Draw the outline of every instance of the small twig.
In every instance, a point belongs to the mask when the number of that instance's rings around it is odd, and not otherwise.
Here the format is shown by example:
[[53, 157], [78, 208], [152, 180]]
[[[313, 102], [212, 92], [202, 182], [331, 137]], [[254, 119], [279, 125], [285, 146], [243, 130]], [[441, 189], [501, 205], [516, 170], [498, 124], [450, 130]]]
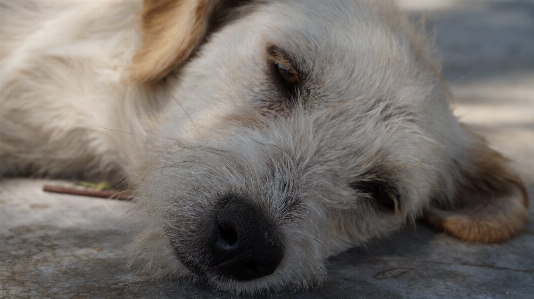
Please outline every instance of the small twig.
[[124, 201], [131, 201], [133, 198], [126, 193], [113, 190], [105, 190], [99, 191], [87, 189], [82, 189], [74, 187], [67, 187], [55, 185], [47, 185], [49, 184], [43, 186], [43, 191], [62, 194], [66, 194], [84, 196], [103, 198], [119, 200]]

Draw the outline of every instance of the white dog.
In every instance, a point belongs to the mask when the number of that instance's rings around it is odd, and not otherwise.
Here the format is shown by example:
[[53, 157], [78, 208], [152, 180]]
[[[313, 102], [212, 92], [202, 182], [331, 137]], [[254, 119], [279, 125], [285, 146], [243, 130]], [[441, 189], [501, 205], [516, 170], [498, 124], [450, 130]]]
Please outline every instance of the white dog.
[[304, 289], [325, 280], [325, 259], [376, 236], [383, 236], [422, 215], [430, 225], [468, 242], [498, 242], [512, 237], [526, 221], [528, 200], [522, 181], [507, 167], [507, 160], [457, 122], [449, 108], [449, 94], [432, 50], [418, 26], [414, 26], [388, 1], [338, 0], [150, 0], [67, 1], [1, 0], [0, 39], [0, 175], [42, 175], [58, 177], [127, 180], [136, 192], [136, 216], [146, 223], [130, 248], [131, 259], [152, 276], [202, 276], [210, 285], [235, 293], [252, 294], [261, 291]]

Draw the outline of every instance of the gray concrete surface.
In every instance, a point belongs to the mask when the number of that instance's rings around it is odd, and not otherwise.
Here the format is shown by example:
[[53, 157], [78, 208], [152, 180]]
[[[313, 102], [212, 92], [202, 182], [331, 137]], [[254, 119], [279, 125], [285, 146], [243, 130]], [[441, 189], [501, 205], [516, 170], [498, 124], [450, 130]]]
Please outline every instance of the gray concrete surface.
[[[130, 207], [130, 203], [63, 195], [47, 194], [40, 192], [44, 180], [13, 179], [0, 182], [0, 298], [229, 298], [204, 286], [174, 281], [150, 281], [125, 268], [124, 247], [129, 241], [132, 222], [122, 216]], [[520, 0], [402, 0], [404, 7], [414, 17], [426, 10], [429, 26], [436, 29], [438, 47], [443, 55], [445, 75], [451, 84], [457, 115], [487, 137], [493, 146], [515, 160], [515, 165], [527, 184], [530, 197], [534, 199], [534, 1]], [[435, 232], [421, 225], [416, 228], [407, 228], [387, 238], [373, 241], [365, 247], [355, 248], [330, 260], [329, 267], [329, 280], [321, 287], [309, 293], [281, 294], [278, 298], [534, 298], [534, 224], [532, 219], [523, 232], [508, 243], [488, 245], [469, 245]], [[534, 207], [529, 214], [534, 218]]]

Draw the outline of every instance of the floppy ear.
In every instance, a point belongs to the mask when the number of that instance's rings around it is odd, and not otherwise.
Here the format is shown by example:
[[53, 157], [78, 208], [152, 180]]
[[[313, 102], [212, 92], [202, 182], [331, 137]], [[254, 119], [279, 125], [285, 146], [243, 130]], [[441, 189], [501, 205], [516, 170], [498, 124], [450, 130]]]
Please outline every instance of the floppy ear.
[[515, 235], [526, 222], [528, 215], [528, 196], [522, 180], [516, 175], [510, 171], [507, 165], [508, 160], [498, 153], [488, 147], [484, 141], [478, 139], [467, 155], [467, 161], [461, 162], [459, 174], [453, 194], [450, 199], [440, 206], [431, 205], [424, 213], [423, 219], [431, 225], [465, 241], [476, 243], [488, 243], [504, 241]]
[[154, 81], [163, 77], [174, 67], [185, 61], [201, 43], [207, 34], [210, 18], [220, 0], [144, 0], [142, 15], [142, 45], [134, 56], [131, 68], [130, 79], [135, 82], [140, 83]]

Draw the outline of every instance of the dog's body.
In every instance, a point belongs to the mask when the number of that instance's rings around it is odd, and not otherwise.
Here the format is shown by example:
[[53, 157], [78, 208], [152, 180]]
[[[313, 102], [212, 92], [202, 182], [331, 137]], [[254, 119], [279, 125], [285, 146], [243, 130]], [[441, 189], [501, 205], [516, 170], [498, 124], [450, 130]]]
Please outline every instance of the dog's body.
[[242, 1], [187, 0], [133, 1], [29, 1], [1, 0], [0, 57], [0, 175], [40, 174], [52, 176], [105, 178], [116, 182], [126, 177], [137, 192], [137, 216], [147, 222], [131, 246], [130, 257], [152, 275], [201, 275], [216, 287], [239, 293], [309, 287], [325, 279], [324, 259], [375, 236], [382, 236], [397, 229], [400, 225], [423, 214], [430, 224], [469, 242], [496, 242], [512, 237], [527, 219], [528, 199], [521, 180], [508, 170], [505, 159], [456, 122], [449, 109], [449, 95], [432, 51], [423, 34], [400, 15], [392, 3], [385, 1], [340, 0]]

